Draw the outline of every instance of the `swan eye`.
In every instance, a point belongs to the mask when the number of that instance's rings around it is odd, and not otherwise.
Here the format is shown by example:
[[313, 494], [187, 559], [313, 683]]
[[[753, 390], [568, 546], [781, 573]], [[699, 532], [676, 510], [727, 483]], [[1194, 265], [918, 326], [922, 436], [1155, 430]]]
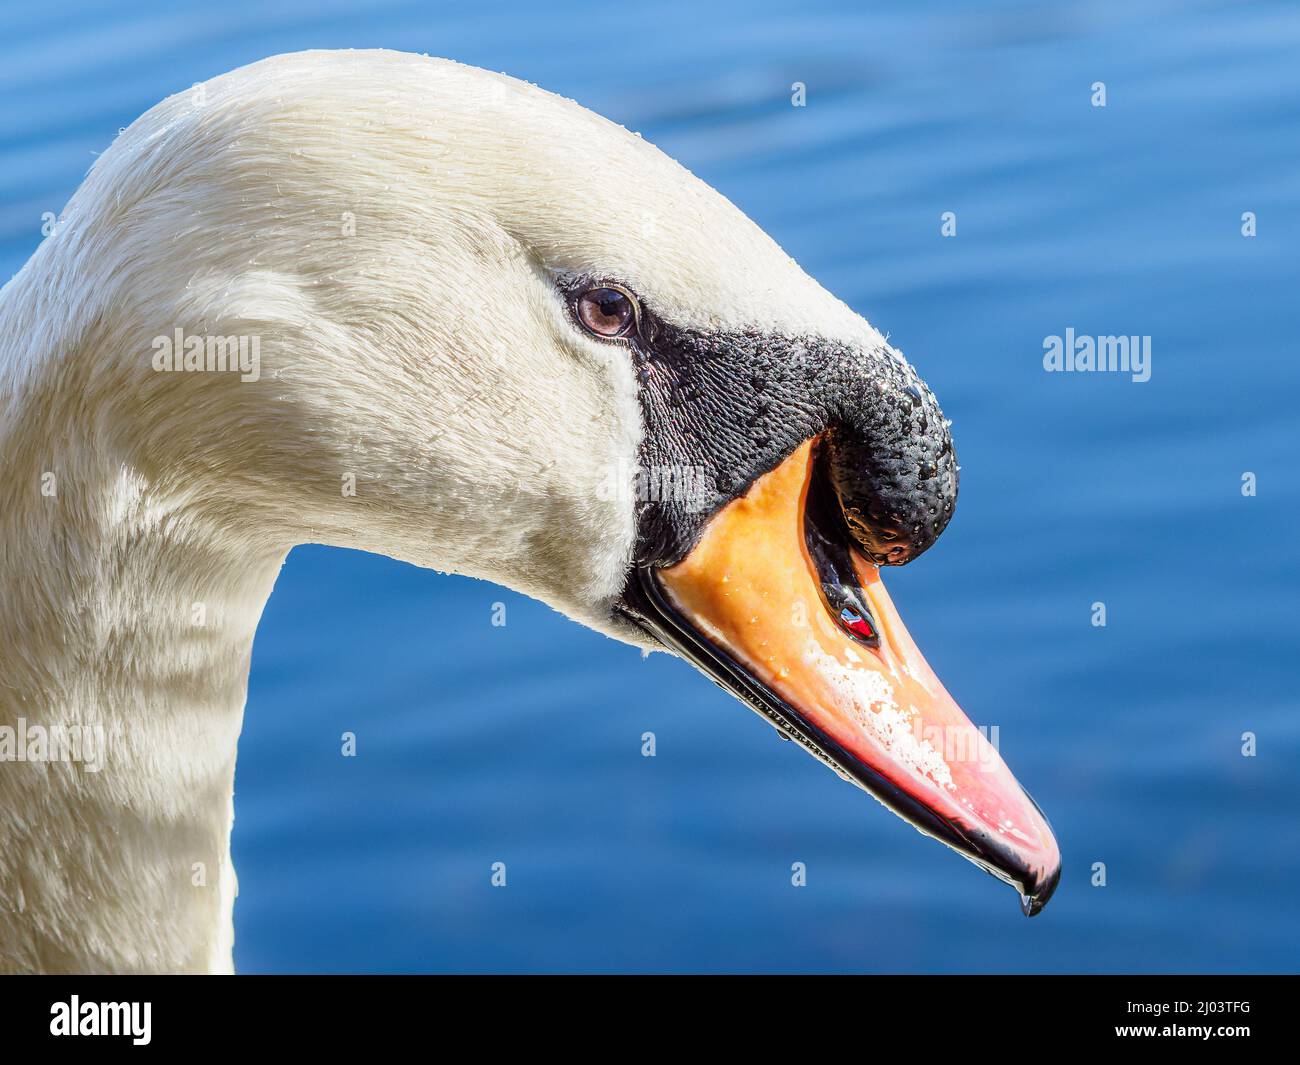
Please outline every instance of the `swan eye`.
[[593, 334], [603, 338], [615, 338], [625, 336], [635, 327], [637, 319], [636, 308], [631, 297], [621, 290], [609, 287], [597, 287], [584, 292], [577, 298], [575, 306], [576, 314], [583, 327]]

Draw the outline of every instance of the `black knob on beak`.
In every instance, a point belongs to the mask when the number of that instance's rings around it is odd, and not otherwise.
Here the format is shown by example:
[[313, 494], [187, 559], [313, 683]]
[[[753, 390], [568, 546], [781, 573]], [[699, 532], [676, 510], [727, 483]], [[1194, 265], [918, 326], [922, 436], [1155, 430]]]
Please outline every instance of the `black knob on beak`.
[[863, 552], [879, 565], [902, 565], [924, 552], [938, 537], [952, 516], [958, 491], [958, 469], [949, 429], [935, 398], [913, 369], [889, 348], [870, 352], [843, 398], [821, 454], [849, 530]]

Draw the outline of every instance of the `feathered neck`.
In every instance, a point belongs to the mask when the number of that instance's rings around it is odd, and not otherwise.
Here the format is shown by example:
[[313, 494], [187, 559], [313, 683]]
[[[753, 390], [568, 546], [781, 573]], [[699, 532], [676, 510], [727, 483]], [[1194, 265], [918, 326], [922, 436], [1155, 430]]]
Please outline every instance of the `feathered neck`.
[[283, 558], [283, 551], [214, 532], [140, 472], [96, 448], [71, 425], [51, 433], [60, 411], [40, 404], [38, 394], [0, 433], [7, 464], [0, 495], [0, 753], [10, 759], [0, 773], [0, 971], [228, 971], [232, 966], [234, 877], [229, 855], [234, 769], [254, 630]]

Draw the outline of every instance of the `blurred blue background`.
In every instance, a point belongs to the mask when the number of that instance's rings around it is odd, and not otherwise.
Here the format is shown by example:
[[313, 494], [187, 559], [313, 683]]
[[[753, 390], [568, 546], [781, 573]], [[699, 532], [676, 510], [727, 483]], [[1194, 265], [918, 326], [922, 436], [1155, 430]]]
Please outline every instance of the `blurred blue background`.
[[[642, 133], [741, 206], [817, 278], [891, 335], [935, 389], [954, 427], [964, 478], [958, 515], [938, 547], [889, 582], [919, 644], [975, 721], [1000, 726], [1003, 755], [1053, 819], [1066, 859], [1062, 887], [1042, 918], [1023, 920], [1012, 893], [884, 812], [679, 661], [640, 655], [503, 589], [319, 546], [293, 552], [258, 633], [236, 793], [237, 963], [242, 971], [1295, 971], [1300, 940], [1296, 610], [1297, 596], [1300, 166], [1300, 14], [1293, 3], [844, 3], [600, 4], [72, 3], [5, 5], [0, 25], [0, 259], [7, 278], [39, 243], [42, 212], [59, 210], [114, 133], [167, 93], [269, 54], [311, 47], [387, 47], [447, 56], [540, 83]], [[1153, 376], [1044, 374], [1042, 339], [1070, 327], [1087, 334], [1150, 334]], [[508, 863], [508, 889], [488, 886], [492, 862]], [[342, 731], [358, 733], [358, 757], [339, 757]], [[939, 236], [943, 211], [957, 213], [958, 236]], [[808, 886], [791, 887], [791, 862], [807, 863]], [[1258, 236], [1241, 236], [1241, 212], [1257, 213]], [[644, 731], [657, 734], [658, 757], [640, 756]], [[1258, 734], [1258, 756], [1241, 756], [1244, 731]], [[794, 81], [807, 84], [807, 107], [790, 106]], [[1090, 106], [1094, 81], [1106, 83], [1107, 107]], [[1108, 626], [1091, 626], [1093, 602], [1106, 603]], [[1241, 495], [1245, 471], [1258, 475], [1258, 496]], [[1105, 862], [1107, 886], [1092, 886], [1092, 863]], [[509, 623], [489, 624], [499, 600]]]

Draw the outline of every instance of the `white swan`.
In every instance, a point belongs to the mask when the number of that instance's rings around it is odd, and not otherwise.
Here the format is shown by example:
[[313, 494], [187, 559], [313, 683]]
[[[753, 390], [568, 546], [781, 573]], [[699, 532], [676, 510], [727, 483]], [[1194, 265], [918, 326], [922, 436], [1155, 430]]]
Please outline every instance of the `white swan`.
[[[260, 62], [163, 101], [132, 125], [96, 163], [51, 235], [0, 294], [0, 969], [11, 971], [227, 971], [232, 967], [232, 782], [254, 629], [288, 549], [302, 541], [341, 545], [496, 581], [543, 600], [581, 623], [643, 647], [678, 651], [897, 812], [1019, 888], [1035, 911], [1055, 886], [1060, 859], [1046, 822], [923, 664], [867, 560], [901, 562], [925, 549], [946, 523], [957, 489], [948, 431], [929, 391], [873, 328], [819, 286], [732, 205], [639, 137], [539, 88], [449, 62], [379, 51], [293, 54]], [[110, 739], [102, 767], [55, 756], [48, 743], [75, 727]]]

